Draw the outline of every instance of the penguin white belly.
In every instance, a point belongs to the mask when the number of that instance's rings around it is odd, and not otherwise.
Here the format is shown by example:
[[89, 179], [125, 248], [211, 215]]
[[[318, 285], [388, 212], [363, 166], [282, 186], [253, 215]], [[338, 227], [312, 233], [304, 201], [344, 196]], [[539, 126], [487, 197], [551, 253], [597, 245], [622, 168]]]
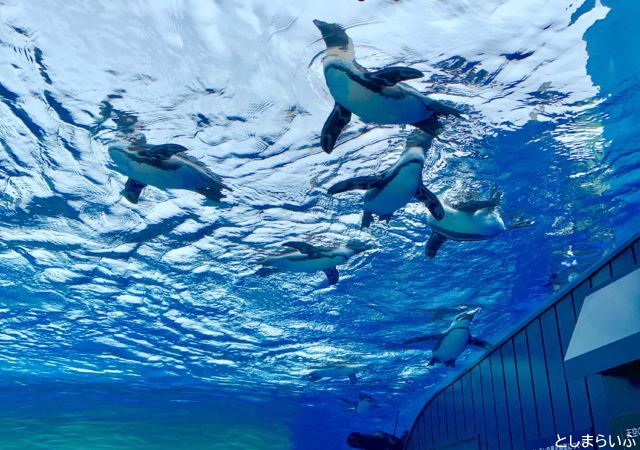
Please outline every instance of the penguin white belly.
[[455, 361], [464, 351], [468, 343], [470, 336], [469, 330], [464, 328], [458, 328], [449, 331], [447, 335], [443, 339], [438, 349], [434, 351], [432, 357], [437, 359], [443, 362], [452, 360]]
[[343, 264], [347, 261], [343, 258], [334, 256], [332, 257], [324, 257], [311, 259], [303, 255], [297, 258], [295, 254], [294, 257], [290, 256], [284, 256], [273, 258], [268, 261], [269, 265], [277, 268], [282, 271], [297, 272], [315, 272], [332, 268], [339, 264]]
[[186, 164], [181, 164], [174, 170], [164, 170], [147, 163], [142, 162], [127, 158], [124, 164], [118, 164], [118, 168], [120, 172], [142, 183], [164, 189], [196, 189], [206, 187], [202, 176], [198, 171]]
[[452, 240], [465, 241], [486, 240], [499, 234], [505, 230], [504, 223], [498, 214], [494, 211], [488, 212], [484, 210], [477, 211], [473, 213], [455, 210], [447, 205], [443, 205], [445, 210], [445, 215], [443, 219], [438, 222], [429, 212], [427, 218], [432, 229]]
[[371, 212], [382, 215], [390, 214], [405, 206], [413, 197], [418, 189], [422, 174], [422, 167], [418, 164], [408, 164], [399, 171], [394, 178], [387, 183], [384, 187], [371, 190], [365, 194], [365, 202], [364, 209]]
[[[418, 96], [404, 91], [401, 85], [383, 89], [380, 93], [371, 90], [354, 80], [342, 69], [337, 69], [329, 67], [325, 73], [327, 84], [332, 95], [337, 103], [345, 107], [366, 122], [385, 124], [409, 124], [419, 122], [429, 117], [431, 112]], [[384, 95], [385, 91], [391, 93], [392, 90], [394, 95]]]

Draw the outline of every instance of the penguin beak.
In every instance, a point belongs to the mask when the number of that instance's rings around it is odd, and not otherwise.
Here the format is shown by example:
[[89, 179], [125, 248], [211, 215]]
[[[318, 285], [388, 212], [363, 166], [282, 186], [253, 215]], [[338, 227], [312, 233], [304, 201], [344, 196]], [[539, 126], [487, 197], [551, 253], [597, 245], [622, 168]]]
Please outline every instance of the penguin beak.
[[470, 320], [468, 321], [472, 321], [474, 320], [477, 313], [479, 312], [480, 308], [477, 308], [473, 309], [464, 313], [463, 314], [463, 319]]
[[327, 30], [328, 31], [329, 24], [326, 22], [321, 21], [316, 19], [317, 20], [313, 20], [314, 25], [315, 25], [324, 35], [323, 30]]

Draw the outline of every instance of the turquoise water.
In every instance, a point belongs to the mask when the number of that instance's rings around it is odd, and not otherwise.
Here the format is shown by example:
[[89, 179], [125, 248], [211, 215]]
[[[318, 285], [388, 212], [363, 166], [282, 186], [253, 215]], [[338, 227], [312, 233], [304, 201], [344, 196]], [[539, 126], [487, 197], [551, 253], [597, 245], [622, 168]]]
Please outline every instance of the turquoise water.
[[[480, 307], [472, 332], [495, 343], [559, 289], [638, 229], [640, 162], [637, 150], [639, 39], [634, 29], [640, 8], [634, 1], [418, 1], [268, 2], [142, 1], [120, 2], [27, 2], [0, 1], [0, 51], [5, 62], [0, 72], [0, 267], [0, 449], [343, 449], [350, 430], [403, 433], [432, 391], [481, 355], [482, 349], [468, 349], [453, 368], [427, 365], [430, 347], [404, 348], [404, 339], [445, 330], [460, 311]], [[446, 243], [433, 261], [423, 256], [429, 233], [424, 206], [412, 203], [389, 222], [360, 231], [361, 193], [327, 196], [326, 189], [338, 180], [382, 170], [397, 160], [409, 128], [365, 125], [355, 117], [330, 156], [319, 148], [319, 133], [333, 103], [324, 81], [319, 54], [324, 48], [313, 18], [348, 25], [360, 63], [371, 68], [408, 64], [426, 73], [411, 85], [462, 107], [465, 117], [446, 121], [444, 134], [427, 156], [424, 182], [443, 199], [454, 199], [470, 191], [486, 198], [494, 189], [503, 192], [501, 210], [506, 220], [533, 219], [536, 225], [507, 232], [487, 242]], [[121, 198], [125, 177], [115, 171], [106, 149], [117, 136], [117, 123], [104, 119], [104, 102], [138, 120], [138, 128], [150, 143], [176, 142], [221, 176], [233, 190], [220, 208], [194, 193], [147, 188], [136, 206]], [[322, 273], [255, 277], [261, 257], [280, 252], [283, 241], [302, 238], [327, 245], [356, 237], [376, 247], [341, 266], [341, 282], [329, 288]], [[345, 363], [365, 365], [355, 386], [342, 379], [309, 382], [303, 376], [316, 367]], [[345, 411], [360, 394], [372, 395], [378, 406], [363, 414]]]

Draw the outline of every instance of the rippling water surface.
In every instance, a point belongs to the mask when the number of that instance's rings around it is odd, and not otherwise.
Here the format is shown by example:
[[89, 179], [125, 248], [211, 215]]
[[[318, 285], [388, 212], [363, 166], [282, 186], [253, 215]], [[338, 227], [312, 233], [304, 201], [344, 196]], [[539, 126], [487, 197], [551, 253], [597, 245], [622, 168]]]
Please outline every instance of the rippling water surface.
[[[405, 430], [430, 392], [481, 354], [467, 350], [455, 368], [427, 367], [428, 350], [402, 348], [403, 339], [443, 331], [460, 309], [481, 307], [473, 333], [494, 342], [542, 305], [548, 297], [638, 228], [640, 161], [637, 151], [639, 44], [634, 19], [640, 11], [636, 2], [579, 0], [395, 1], [333, 2], [162, 0], [116, 2], [0, 0], [0, 231], [0, 367], [2, 448], [111, 449], [143, 448], [339, 449], [350, 430]], [[325, 48], [312, 19], [346, 24], [361, 64], [372, 69], [407, 64], [426, 73], [410, 85], [463, 108], [465, 116], [447, 122], [445, 133], [429, 154], [423, 179], [430, 188], [449, 201], [471, 192], [484, 196], [497, 189], [503, 192], [502, 211], [507, 219], [535, 218], [535, 226], [508, 232], [489, 242], [445, 244], [435, 260], [425, 259], [424, 244], [430, 234], [423, 205], [411, 204], [389, 222], [360, 231], [361, 192], [331, 198], [325, 190], [336, 181], [385, 169], [399, 157], [408, 128], [351, 123], [331, 156], [319, 149], [319, 133], [333, 103], [323, 79], [320, 52]], [[233, 190], [219, 209], [195, 193], [147, 188], [139, 204], [130, 204], [120, 196], [126, 178], [115, 171], [106, 148], [118, 136], [118, 125], [105, 114], [108, 107], [131, 119], [150, 143], [176, 142], [220, 175]], [[377, 246], [341, 268], [341, 282], [328, 288], [323, 274], [280, 274], [265, 279], [253, 276], [263, 256], [281, 251], [282, 241], [301, 238], [328, 245], [354, 237]], [[301, 377], [314, 367], [347, 361], [368, 366], [355, 387], [342, 380], [309, 383]], [[364, 416], [343, 411], [361, 392], [373, 396], [379, 406]]]

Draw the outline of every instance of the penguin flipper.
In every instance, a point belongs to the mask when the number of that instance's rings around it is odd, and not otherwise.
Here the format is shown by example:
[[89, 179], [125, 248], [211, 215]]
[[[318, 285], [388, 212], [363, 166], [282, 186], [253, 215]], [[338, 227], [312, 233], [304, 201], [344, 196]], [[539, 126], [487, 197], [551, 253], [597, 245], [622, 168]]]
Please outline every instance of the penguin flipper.
[[421, 182], [417, 191], [414, 196], [420, 201], [425, 204], [431, 213], [434, 217], [438, 221], [443, 219], [445, 214], [443, 206], [438, 197], [425, 186]]
[[335, 184], [328, 189], [328, 193], [332, 195], [353, 190], [368, 190], [377, 187], [382, 184], [384, 177], [380, 175], [371, 175], [369, 176], [361, 176], [341, 181]]
[[472, 336], [469, 340], [469, 345], [477, 346], [486, 350], [488, 350], [492, 348], [492, 344], [491, 344], [487, 341]]
[[187, 148], [181, 145], [175, 144], [161, 144], [159, 145], [147, 145], [139, 152], [142, 154], [151, 157], [159, 159], [169, 159], [174, 155], [183, 152], [187, 150]]
[[323, 270], [323, 271], [327, 277], [329, 285], [331, 286], [336, 284], [339, 280], [339, 273], [336, 267], [331, 268]]
[[410, 345], [418, 342], [422, 342], [426, 341], [435, 340], [439, 339], [441, 335], [439, 334], [428, 334], [430, 335], [426, 335], [406, 340], [403, 343], [403, 345]]
[[367, 72], [365, 77], [372, 81], [376, 82], [383, 86], [392, 86], [402, 81], [419, 78], [421, 78], [425, 75], [420, 71], [416, 69], [408, 67], [389, 67], [384, 69], [373, 72]]
[[434, 231], [431, 235], [426, 245], [426, 253], [427, 257], [431, 258], [435, 257], [439, 249], [442, 245], [448, 239], [441, 234]]
[[361, 228], [368, 228], [371, 224], [372, 223], [374, 218], [372, 213], [368, 211], [364, 211], [361, 224]]
[[122, 191], [122, 195], [130, 202], [134, 204], [137, 204], [143, 189], [146, 187], [146, 184], [137, 181], [129, 177]]
[[331, 153], [341, 132], [351, 119], [352, 112], [337, 103], [335, 103], [334, 107], [323, 127], [321, 134], [321, 146], [324, 151], [329, 154]]
[[311, 256], [319, 253], [323, 250], [306, 242], [300, 241], [288, 241], [284, 243], [283, 242], [282, 246], [292, 248], [299, 251], [301, 253]]
[[388, 225], [390, 221], [393, 216], [392, 212], [391, 214], [382, 215], [380, 216], [380, 220], [385, 220]]
[[352, 373], [351, 375], [350, 373], [348, 377], [351, 385], [355, 385], [357, 382], [357, 378], [356, 374]]

